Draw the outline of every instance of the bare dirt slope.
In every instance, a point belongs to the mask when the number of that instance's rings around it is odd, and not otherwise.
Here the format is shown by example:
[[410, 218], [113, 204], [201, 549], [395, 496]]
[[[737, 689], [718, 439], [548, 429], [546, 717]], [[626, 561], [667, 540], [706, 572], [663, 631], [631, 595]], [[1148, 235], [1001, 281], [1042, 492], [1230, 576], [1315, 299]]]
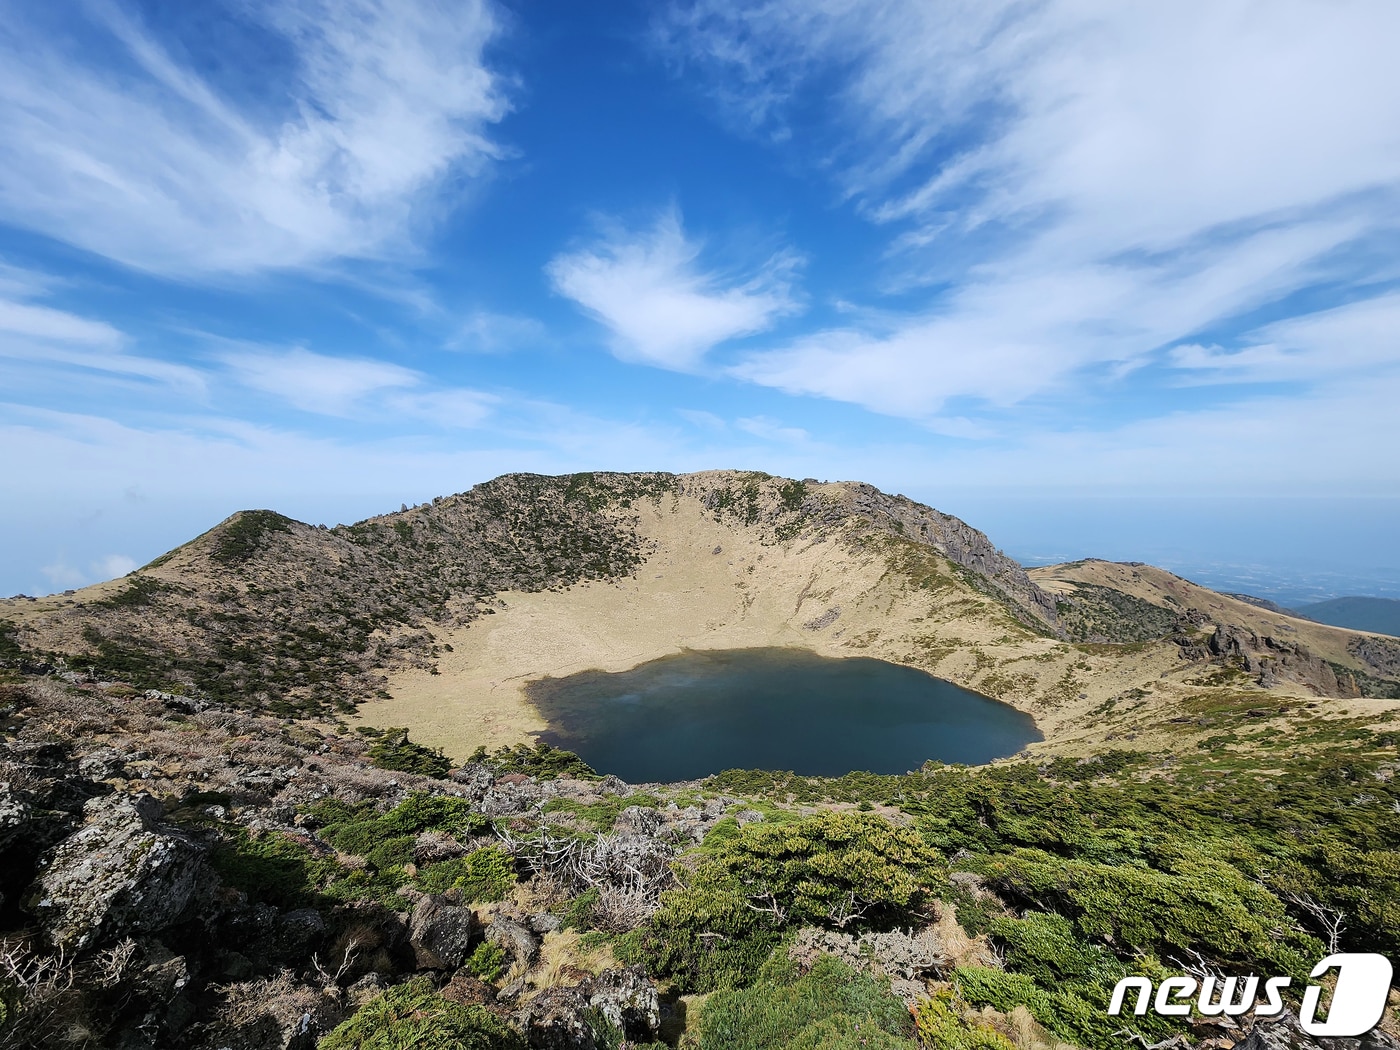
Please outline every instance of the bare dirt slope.
[[[744, 528], [712, 508], [714, 476], [688, 479], [690, 488], [638, 506], [632, 520], [650, 555], [633, 577], [541, 592], [501, 594], [492, 614], [441, 635], [449, 648], [432, 671], [409, 669], [389, 674], [388, 699], [363, 705], [359, 717], [371, 725], [409, 725], [417, 738], [459, 756], [479, 745], [494, 747], [546, 728], [525, 695], [529, 681], [592, 669], [617, 671], [684, 650], [790, 645], [830, 656], [871, 656], [919, 668], [1031, 712], [1047, 739], [1036, 750], [1083, 754], [1109, 747], [1183, 747], [1215, 730], [1216, 718], [1201, 711], [1213, 701], [1255, 707], [1275, 700], [1302, 707], [1318, 693], [1293, 681], [1263, 689], [1236, 670], [1166, 639], [1127, 645], [1074, 645], [1059, 637], [1053, 621], [1017, 617], [1018, 609], [977, 586], [980, 580], [930, 546], [908, 539], [908, 529], [873, 534], [860, 519], [839, 515], [831, 524], [783, 540], [759, 527]], [[1387, 703], [1332, 698], [1324, 708], [1328, 716], [1347, 717], [1379, 712]], [[1210, 624], [1203, 624], [1192, 641], [1205, 639]]]

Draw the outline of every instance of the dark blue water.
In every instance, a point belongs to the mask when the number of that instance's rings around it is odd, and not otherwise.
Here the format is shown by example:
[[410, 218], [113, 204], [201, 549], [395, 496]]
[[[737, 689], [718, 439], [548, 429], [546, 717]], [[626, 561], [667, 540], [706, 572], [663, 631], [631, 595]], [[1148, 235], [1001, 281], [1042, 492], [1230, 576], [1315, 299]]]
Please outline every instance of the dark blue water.
[[914, 669], [868, 658], [832, 659], [788, 647], [689, 652], [652, 661], [621, 673], [593, 671], [531, 683], [528, 695], [552, 728], [542, 739], [575, 752], [596, 769], [634, 783], [689, 780], [731, 768], [789, 770], [806, 775], [837, 776], [856, 770], [893, 774], [917, 769], [928, 759], [973, 765], [1014, 754], [1041, 736], [1029, 715]]

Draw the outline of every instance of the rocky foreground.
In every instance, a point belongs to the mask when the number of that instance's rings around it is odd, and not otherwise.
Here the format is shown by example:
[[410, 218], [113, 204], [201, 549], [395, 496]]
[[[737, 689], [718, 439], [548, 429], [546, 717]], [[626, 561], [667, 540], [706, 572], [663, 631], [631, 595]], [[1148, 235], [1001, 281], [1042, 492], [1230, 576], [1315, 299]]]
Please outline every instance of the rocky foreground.
[[[725, 967], [751, 981], [772, 970], [723, 953], [737, 943], [786, 952], [786, 981], [832, 981], [886, 1004], [880, 1047], [1068, 1048], [1021, 1007], [973, 1011], [950, 991], [953, 974], [996, 975], [1006, 964], [1007, 943], [963, 928], [950, 901], [922, 897], [914, 874], [938, 860], [895, 812], [832, 814], [851, 805], [811, 801], [782, 810], [701, 784], [636, 788], [587, 770], [565, 753], [520, 748], [455, 767], [398, 736], [375, 738], [71, 676], [30, 677], [1, 688], [0, 708], [0, 1047], [186, 1048], [517, 1047], [581, 1050], [646, 1046], [722, 1047], [724, 996], [716, 996], [709, 1036], [697, 1027], [698, 999], [682, 995]], [[806, 815], [832, 850], [831, 876], [861, 864], [849, 891], [753, 894], [726, 920], [722, 908], [680, 916], [672, 929], [701, 931], [638, 957], [626, 950], [703, 857], [756, 826]], [[1312, 1047], [1285, 1019], [1253, 1027], [1228, 1021], [1158, 1039], [1159, 1047]], [[991, 879], [963, 870], [949, 875], [946, 889], [979, 913], [1016, 914]], [[1328, 1046], [1400, 1047], [1380, 1033], [1363, 1041]], [[833, 1036], [820, 1047], [867, 1046]], [[846, 852], [853, 828], [862, 836], [858, 853]]]

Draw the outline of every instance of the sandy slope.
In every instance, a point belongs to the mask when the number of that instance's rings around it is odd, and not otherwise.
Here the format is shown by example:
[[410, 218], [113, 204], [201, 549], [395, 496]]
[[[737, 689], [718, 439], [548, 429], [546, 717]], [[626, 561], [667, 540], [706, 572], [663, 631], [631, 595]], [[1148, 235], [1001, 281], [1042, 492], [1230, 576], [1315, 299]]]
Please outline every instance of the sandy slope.
[[[836, 537], [762, 546], [757, 532], [718, 523], [693, 499], [682, 497], [641, 505], [641, 530], [656, 551], [632, 580], [592, 583], [552, 592], [502, 594], [496, 614], [439, 638], [453, 647], [439, 662], [439, 674], [406, 670], [390, 675], [391, 700], [366, 703], [358, 716], [365, 724], [409, 726], [415, 738], [460, 759], [478, 744], [492, 747], [528, 738], [545, 727], [524, 695], [529, 680], [593, 669], [616, 671], [683, 650], [795, 645], [828, 656], [866, 655], [914, 666], [1011, 704], [1033, 715], [1048, 740], [1034, 749], [1074, 754], [1115, 746], [1162, 746], [1185, 740], [1182, 728], [1165, 723], [1202, 689], [1200, 666], [1183, 662], [1174, 644], [1077, 647], [1032, 633], [1010, 620], [1003, 607], [950, 572], [931, 589], [892, 569], [888, 552], [852, 551]], [[1328, 700], [1328, 709], [1343, 715], [1357, 705]], [[1103, 709], [1114, 700], [1112, 717]]]

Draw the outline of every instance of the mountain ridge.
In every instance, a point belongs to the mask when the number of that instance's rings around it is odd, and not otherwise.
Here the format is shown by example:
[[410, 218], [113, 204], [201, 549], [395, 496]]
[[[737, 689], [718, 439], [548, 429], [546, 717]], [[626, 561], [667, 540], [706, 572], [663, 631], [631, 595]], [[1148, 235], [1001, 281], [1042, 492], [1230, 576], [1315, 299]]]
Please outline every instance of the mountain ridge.
[[683, 649], [789, 644], [831, 656], [864, 655], [913, 666], [1025, 710], [1042, 726], [1048, 750], [1089, 751], [1123, 739], [1157, 741], [1207, 685], [1241, 705], [1268, 696], [1333, 697], [1340, 715], [1365, 694], [1400, 694], [1400, 655], [1390, 641], [1281, 616], [1139, 563], [1083, 562], [1026, 570], [965, 521], [863, 483], [786, 479], [755, 471], [501, 476], [460, 493], [335, 528], [308, 525], [267, 510], [240, 512], [119, 581], [44, 600], [0, 603], [13, 643], [74, 673], [201, 695], [282, 715], [349, 716], [380, 726], [409, 724], [417, 738], [455, 754], [526, 740], [544, 729], [523, 688], [531, 679], [592, 668], [620, 670]]

